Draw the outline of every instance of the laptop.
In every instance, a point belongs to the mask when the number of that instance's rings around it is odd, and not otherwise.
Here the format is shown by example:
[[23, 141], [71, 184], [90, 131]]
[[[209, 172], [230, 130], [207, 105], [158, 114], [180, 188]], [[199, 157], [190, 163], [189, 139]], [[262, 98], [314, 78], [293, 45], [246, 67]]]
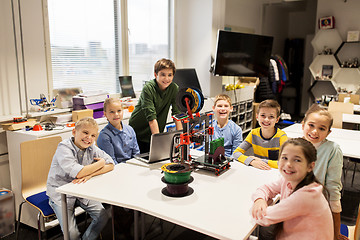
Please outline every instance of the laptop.
[[179, 135], [183, 132], [180, 130], [176, 131], [174, 131], [155, 134], [152, 135], [150, 141], [150, 151], [147, 153], [138, 154], [134, 156], [134, 158], [149, 164], [153, 163], [170, 159], [170, 153], [171, 143], [175, 134], [179, 134]]

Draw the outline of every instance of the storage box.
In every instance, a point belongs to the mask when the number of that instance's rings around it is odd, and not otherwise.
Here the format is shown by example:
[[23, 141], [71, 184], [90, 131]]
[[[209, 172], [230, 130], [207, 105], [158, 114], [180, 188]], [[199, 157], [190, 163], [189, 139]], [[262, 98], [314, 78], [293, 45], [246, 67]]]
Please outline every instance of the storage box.
[[5, 130], [11, 131], [18, 130], [25, 128], [27, 126], [33, 127], [36, 123], [36, 120], [34, 119], [28, 119], [26, 122], [14, 123], [13, 122], [9, 123], [2, 124], [2, 128]]
[[237, 83], [238, 84], [248, 86], [253, 86], [255, 90], [256, 88], [259, 84], [260, 82], [259, 78], [255, 77], [239, 77]]
[[91, 104], [85, 105], [80, 105], [74, 104], [73, 107], [74, 110], [91, 109], [93, 110], [93, 118], [95, 119], [100, 118], [104, 116], [103, 110], [104, 102], [100, 102], [98, 103]]
[[50, 122], [56, 124], [61, 124], [69, 122], [73, 121], [72, 120], [72, 113], [63, 113], [65, 114], [48, 115], [41, 116], [40, 121], [41, 122]]
[[75, 122], [76, 122], [81, 119], [85, 117], [93, 117], [93, 110], [91, 109], [84, 109], [82, 110], [76, 110], [72, 112], [72, 121]]
[[246, 86], [243, 88], [228, 91], [224, 91], [221, 93], [226, 94], [230, 97], [230, 98], [233, 104], [240, 103], [238, 102], [246, 101], [249, 99], [253, 99], [254, 97], [254, 87], [252, 86]]
[[360, 95], [356, 94], [350, 94], [344, 93], [340, 93], [338, 96], [338, 101], [341, 102], [345, 102], [346, 97], [347, 98], [350, 98], [350, 103], [352, 103], [356, 105], [359, 105]]
[[8, 190], [9, 189], [0, 188], [0, 238], [2, 238], [10, 234], [14, 233], [15, 229], [15, 208], [14, 197], [12, 191]]

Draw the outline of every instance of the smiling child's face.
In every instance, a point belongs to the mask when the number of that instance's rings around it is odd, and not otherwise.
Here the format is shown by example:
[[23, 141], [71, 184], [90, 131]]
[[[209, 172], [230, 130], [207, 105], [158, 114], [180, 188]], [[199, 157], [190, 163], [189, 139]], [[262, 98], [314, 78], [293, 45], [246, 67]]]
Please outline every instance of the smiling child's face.
[[293, 188], [294, 188], [304, 179], [308, 172], [311, 172], [316, 162], [308, 163], [301, 146], [296, 146], [293, 144], [289, 144], [284, 147], [279, 158], [278, 165], [279, 170], [282, 176], [288, 181], [289, 181]]
[[72, 131], [72, 133], [74, 137], [74, 142], [76, 146], [82, 150], [83, 150], [89, 147], [93, 144], [96, 139], [98, 132], [98, 128], [93, 126], [89, 124], [84, 124], [84, 125], [78, 128], [79, 129], [74, 128]]
[[104, 113], [105, 117], [108, 119], [109, 123], [115, 127], [118, 127], [120, 124], [123, 118], [123, 111], [122, 107], [121, 102], [117, 101], [114, 101], [106, 107], [106, 111]]
[[160, 89], [161, 90], [163, 91], [172, 83], [174, 75], [173, 70], [169, 68], [170, 69], [163, 69], [158, 72], [159, 73], [154, 73], [156, 80], [157, 83]]
[[275, 108], [263, 107], [261, 108], [260, 108], [258, 113], [256, 114], [256, 118], [261, 128], [265, 130], [266, 129], [272, 129], [274, 128], [276, 123], [279, 121], [279, 117], [277, 115], [277, 111]]
[[330, 124], [330, 119], [326, 116], [315, 112], [310, 114], [307, 118], [306, 122], [303, 123], [302, 126], [304, 137], [307, 140], [314, 144], [316, 144], [322, 142], [329, 134], [331, 132], [329, 128]]
[[216, 102], [215, 106], [213, 106], [213, 110], [218, 120], [221, 119], [228, 119], [229, 115], [232, 111], [233, 110], [233, 106], [227, 101], [225, 100], [221, 100], [221, 99]]

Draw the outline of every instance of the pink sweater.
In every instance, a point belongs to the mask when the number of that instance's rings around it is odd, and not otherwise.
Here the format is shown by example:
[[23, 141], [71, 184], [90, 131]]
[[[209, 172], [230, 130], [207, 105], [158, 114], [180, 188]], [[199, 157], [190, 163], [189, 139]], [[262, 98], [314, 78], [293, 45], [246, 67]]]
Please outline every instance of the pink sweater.
[[280, 178], [278, 181], [264, 185], [255, 192], [252, 197], [253, 201], [259, 198], [266, 200], [273, 198], [278, 194], [280, 194], [280, 202], [267, 208], [265, 217], [260, 220], [256, 220], [256, 223], [263, 226], [268, 226], [276, 223], [283, 222], [283, 227], [281, 232], [277, 235], [277, 239], [289, 239], [293, 240], [302, 239], [300, 240], [309, 239], [316, 240], [333, 239], [334, 234], [333, 227], [333, 223], [331, 211], [328, 203], [322, 193], [323, 186], [315, 183], [303, 187], [292, 194], [292, 189], [290, 184], [284, 178]]

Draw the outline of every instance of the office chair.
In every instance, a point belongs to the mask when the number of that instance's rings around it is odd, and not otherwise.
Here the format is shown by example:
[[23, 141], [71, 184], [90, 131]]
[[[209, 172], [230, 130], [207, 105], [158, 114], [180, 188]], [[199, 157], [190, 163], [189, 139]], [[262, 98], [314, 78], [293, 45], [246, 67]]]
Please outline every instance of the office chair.
[[41, 223], [40, 221], [42, 217], [43, 226], [46, 231], [44, 221], [45, 219], [55, 215], [53, 210], [48, 203], [49, 199], [46, 193], [46, 185], [48, 173], [51, 165], [52, 159], [58, 145], [62, 139], [60, 136], [52, 136], [54, 137], [43, 138], [25, 142], [20, 144], [21, 158], [21, 174], [22, 180], [21, 191], [24, 201], [20, 204], [16, 234], [16, 239], [18, 239], [21, 216], [22, 204], [28, 203], [39, 211], [38, 216], [38, 238], [41, 239]]

